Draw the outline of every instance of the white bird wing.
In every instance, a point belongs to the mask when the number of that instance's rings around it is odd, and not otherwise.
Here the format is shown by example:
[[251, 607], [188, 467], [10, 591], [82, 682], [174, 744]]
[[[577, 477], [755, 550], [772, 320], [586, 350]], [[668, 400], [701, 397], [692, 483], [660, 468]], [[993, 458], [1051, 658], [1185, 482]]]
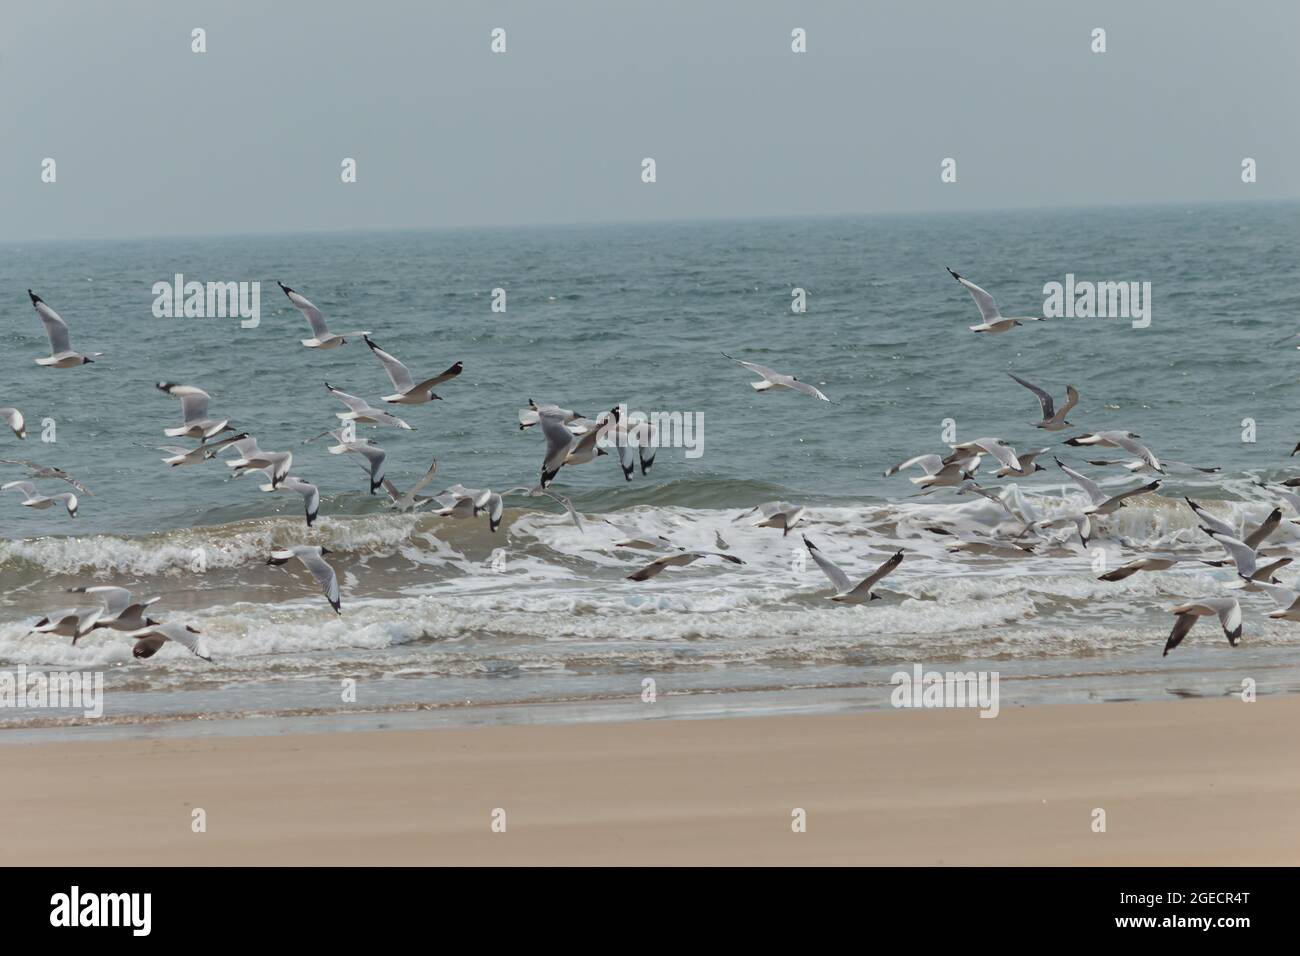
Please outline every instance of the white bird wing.
[[400, 393], [404, 393], [413, 388], [414, 383], [409, 369], [392, 355], [378, 346], [366, 336], [364, 340], [371, 350], [382, 363], [393, 387]]
[[1223, 547], [1235, 564], [1240, 575], [1247, 578], [1255, 574], [1257, 567], [1257, 552], [1244, 542], [1232, 536], [1216, 532], [1210, 532], [1211, 536]]
[[92, 586], [72, 589], [74, 593], [83, 593], [96, 596], [104, 603], [105, 613], [100, 620], [108, 620], [117, 618], [130, 606], [133, 600], [133, 595], [131, 591], [124, 588], [112, 586]]
[[1063, 464], [1057, 458], [1057, 464], [1077, 485], [1083, 489], [1090, 499], [1093, 505], [1100, 505], [1107, 501], [1108, 497], [1095, 482]]
[[307, 320], [315, 336], [319, 338], [330, 334], [323, 315], [317, 307], [301, 294], [281, 285], [290, 301], [303, 315]]
[[1001, 315], [992, 296], [983, 289], [967, 279], [950, 270], [950, 274], [971, 294], [978, 308], [985, 323], [991, 323], [1000, 319]]
[[805, 535], [803, 539], [809, 553], [812, 558], [830, 580], [839, 594], [849, 591], [852, 584], [845, 572], [823, 554]]
[[299, 559], [321, 586], [327, 599], [336, 612], [340, 612], [340, 592], [336, 572], [315, 549], [296, 553]]
[[943, 458], [936, 454], [924, 454], [906, 460], [890, 468], [883, 473], [887, 477], [912, 466], [919, 466], [928, 474], [932, 475], [938, 473], [944, 466]]
[[71, 351], [69, 328], [65, 321], [51, 308], [42, 300], [37, 299], [33, 304], [43, 324], [53, 354]]
[[1201, 506], [1189, 498], [1185, 499], [1194, 512], [1211, 531], [1231, 537], [1235, 537], [1236, 529], [1230, 524], [1208, 512]]
[[1042, 417], [1044, 421], [1050, 421], [1055, 414], [1054, 400], [1050, 393], [1008, 371], [1009, 376], [1018, 383], [1032, 392], [1038, 399], [1041, 405]]
[[1300, 595], [1295, 591], [1285, 587], [1265, 582], [1257, 582], [1256, 586], [1268, 594], [1279, 609], [1288, 609], [1300, 599]]
[[25, 424], [24, 417], [18, 409], [10, 407], [0, 408], [0, 417], [19, 438], [25, 438]]
[[817, 388], [807, 383], [791, 378], [788, 384], [788, 387], [799, 392], [812, 396], [820, 400], [830, 402], [829, 398]]
[[18, 489], [29, 499], [37, 496], [37, 491], [33, 482], [24, 480], [17, 480], [6, 483], [0, 487], [0, 491], [12, 489]]
[[327, 381], [324, 386], [334, 395], [342, 401], [354, 412], [364, 412], [369, 410], [369, 405], [367, 401], [358, 397], [342, 391], [332, 386]]
[[542, 414], [540, 424], [547, 441], [547, 452], [542, 467], [543, 484], [549, 484], [562, 465], [576, 439], [574, 435], [566, 428], [562, 419], [548, 414]]
[[901, 549], [884, 562], [874, 571], [848, 593], [855, 595], [868, 594], [874, 585], [895, 570], [904, 559], [904, 555]]

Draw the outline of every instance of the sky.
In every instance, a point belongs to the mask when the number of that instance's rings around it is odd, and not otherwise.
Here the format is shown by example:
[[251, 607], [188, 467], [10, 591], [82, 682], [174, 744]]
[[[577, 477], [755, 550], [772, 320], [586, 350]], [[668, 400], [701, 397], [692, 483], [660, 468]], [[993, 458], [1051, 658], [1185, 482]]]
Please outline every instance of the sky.
[[[929, 0], [619, 0], [298, 0], [213, 2], [44, 0], [0, 8], [0, 239], [95, 238], [832, 215], [1300, 198], [1300, 123], [1295, 119], [1300, 2], [1089, 2]], [[1244, 157], [1257, 160], [1257, 183], [1240, 181]], [[207, 53], [191, 52], [191, 30], [206, 30]], [[356, 159], [357, 182], [341, 182], [342, 159]], [[506, 53], [491, 52], [491, 30], [506, 30]], [[806, 30], [807, 53], [790, 51], [794, 28]], [[956, 159], [956, 182], [940, 182], [940, 163]], [[1093, 53], [1093, 28], [1106, 29], [1106, 53]], [[56, 183], [40, 180], [45, 158], [56, 160]], [[656, 183], [641, 182], [645, 157], [655, 159]]]

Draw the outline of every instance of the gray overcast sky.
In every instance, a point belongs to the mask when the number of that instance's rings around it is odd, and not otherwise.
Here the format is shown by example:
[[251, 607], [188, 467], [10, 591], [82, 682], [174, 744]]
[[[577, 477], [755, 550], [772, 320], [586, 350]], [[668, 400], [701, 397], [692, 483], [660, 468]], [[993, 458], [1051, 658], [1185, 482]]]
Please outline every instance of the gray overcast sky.
[[[43, 0], [5, 4], [0, 16], [0, 238], [24, 239], [706, 218], [1300, 197], [1300, 123], [1296, 119], [1298, 2], [1066, 2], [679, 0], [522, 0], [215, 2]], [[958, 159], [958, 183], [940, 184], [939, 163], [947, 155]], [[1258, 160], [1258, 183], [1242, 185], [1239, 164], [1246, 155]], [[508, 32], [507, 54], [489, 52], [489, 31], [498, 25]], [[658, 161], [658, 183], [640, 183], [640, 161], [647, 155]], [[358, 183], [340, 183], [340, 160], [358, 159]], [[1107, 29], [1108, 53], [1089, 52], [1091, 28]], [[207, 29], [208, 53], [190, 53], [190, 29]], [[790, 30], [808, 31], [808, 53], [790, 53]], [[58, 183], [40, 183], [40, 162], [56, 158]]]

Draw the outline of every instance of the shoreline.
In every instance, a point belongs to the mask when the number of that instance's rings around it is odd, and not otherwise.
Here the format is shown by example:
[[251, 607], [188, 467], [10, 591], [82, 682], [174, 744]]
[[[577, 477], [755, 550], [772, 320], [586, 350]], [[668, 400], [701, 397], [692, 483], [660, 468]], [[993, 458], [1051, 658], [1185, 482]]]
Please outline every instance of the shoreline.
[[[32, 785], [4, 798], [6, 818], [24, 823], [6, 835], [5, 862], [12, 865], [509, 864], [1261, 865], [1300, 860], [1300, 772], [1290, 728], [1300, 716], [1300, 697], [1274, 694], [1255, 701], [1214, 700], [1006, 707], [995, 720], [980, 719], [973, 710], [910, 710], [746, 718], [517, 725], [262, 736], [105, 739], [13, 744]], [[806, 811], [807, 832], [792, 832], [792, 811]], [[193, 810], [206, 813], [206, 833], [191, 832]], [[1094, 811], [1106, 810], [1106, 833], [1093, 832]], [[506, 833], [491, 830], [495, 810], [505, 810]]]

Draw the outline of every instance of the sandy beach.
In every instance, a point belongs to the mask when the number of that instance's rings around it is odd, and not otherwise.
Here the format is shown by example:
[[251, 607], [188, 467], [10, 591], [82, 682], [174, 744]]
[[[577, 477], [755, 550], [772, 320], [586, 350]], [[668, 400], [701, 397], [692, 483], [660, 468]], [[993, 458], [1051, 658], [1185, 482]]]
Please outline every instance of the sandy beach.
[[[10, 765], [22, 767], [22, 787], [5, 787], [3, 864], [593, 864], [1119, 864], [1293, 864], [1300, 860], [1300, 769], [1292, 730], [1300, 716], [1300, 698], [1264, 698], [1250, 704], [1229, 700], [1007, 708], [997, 719], [980, 719], [970, 710], [893, 711], [846, 715], [490, 727], [294, 735], [11, 744], [3, 750]], [[1106, 833], [1092, 832], [1093, 808], [1106, 811]], [[806, 811], [806, 833], [791, 829], [795, 808]], [[192, 832], [194, 809], [206, 813], [206, 832]], [[491, 828], [496, 810], [505, 812], [505, 832]]]

